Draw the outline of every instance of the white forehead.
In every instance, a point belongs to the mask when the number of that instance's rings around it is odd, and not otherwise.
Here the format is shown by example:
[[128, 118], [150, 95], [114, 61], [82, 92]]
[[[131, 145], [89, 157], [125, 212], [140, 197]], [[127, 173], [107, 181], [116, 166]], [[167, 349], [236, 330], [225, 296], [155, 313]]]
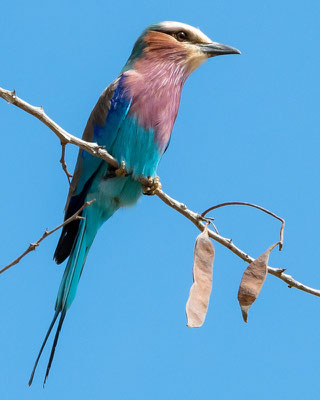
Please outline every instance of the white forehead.
[[200, 42], [209, 43], [213, 41], [207, 36], [199, 29], [187, 24], [179, 22], [173, 21], [165, 21], [158, 24], [164, 29], [170, 31], [170, 30], [175, 31], [183, 30], [188, 32], [199, 39]]

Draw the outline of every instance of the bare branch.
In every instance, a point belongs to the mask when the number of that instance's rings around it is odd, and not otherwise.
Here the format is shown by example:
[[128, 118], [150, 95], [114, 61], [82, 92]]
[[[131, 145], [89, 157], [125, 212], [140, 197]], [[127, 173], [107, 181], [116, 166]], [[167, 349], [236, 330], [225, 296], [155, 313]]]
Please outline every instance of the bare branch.
[[36, 107], [31, 105], [20, 98], [16, 96], [16, 92], [12, 91], [6, 90], [0, 87], [0, 96], [11, 104], [12, 104], [34, 116], [42, 122], [52, 130], [59, 138], [61, 142], [66, 144], [70, 143], [75, 145], [91, 154], [100, 158], [117, 168], [118, 168], [118, 164], [116, 159], [109, 154], [109, 153], [96, 143], [87, 142], [74, 136], [70, 134], [62, 128], [55, 122], [47, 116], [42, 107]]
[[71, 183], [72, 174], [68, 172], [67, 166], [65, 160], [65, 151], [66, 143], [62, 142], [61, 141], [62, 150], [61, 155], [60, 162], [62, 166], [62, 168], [66, 175], [68, 180], [69, 186]]
[[[73, 144], [95, 156], [104, 160], [113, 166], [119, 168], [118, 161], [102, 148], [98, 144], [84, 141], [68, 133], [45, 114], [42, 107], [34, 107], [23, 100], [17, 97], [15, 91], [10, 91], [0, 88], [0, 97], [34, 116], [41, 121], [53, 131], [59, 138], [61, 142], [65, 144], [69, 143]], [[169, 196], [161, 190], [157, 188], [154, 192], [162, 201], [180, 213], [188, 219], [202, 232], [206, 226], [203, 222], [208, 220], [204, 217], [188, 209], [184, 204], [177, 201]], [[293, 287], [311, 294], [320, 297], [320, 290], [309, 287], [294, 279], [289, 275], [284, 273], [285, 269], [275, 268], [268, 266], [268, 273], [275, 276], [288, 284], [289, 288]], [[213, 239], [227, 248], [244, 261], [250, 263], [255, 259], [234, 245], [231, 239], [225, 238], [216, 233], [208, 228], [209, 236]], [[0, 273], [9, 268], [13, 265], [19, 262], [23, 256], [35, 248], [31, 248], [11, 264], [0, 271]], [[65, 223], [46, 234], [34, 244], [35, 247], [47, 236], [67, 223], [67, 220]], [[142, 184], [148, 184], [147, 178], [143, 178], [140, 180]]]
[[[186, 205], [177, 201], [169, 196], [161, 190], [157, 190], [156, 194], [161, 200], [187, 218], [202, 232], [205, 228], [206, 224], [202, 222], [205, 218], [191, 210], [188, 209]], [[296, 280], [290, 275], [284, 273], [285, 269], [275, 268], [268, 266], [268, 273], [278, 278], [287, 283], [290, 288], [293, 287], [319, 297], [320, 297], [320, 290], [315, 289], [305, 285], [300, 282]], [[211, 238], [226, 247], [245, 262], [250, 263], [255, 259], [243, 251], [233, 244], [232, 240], [219, 235], [212, 230], [208, 229], [208, 233]]]
[[78, 215], [83, 211], [84, 207], [85, 208], [92, 204], [95, 200], [94, 198], [93, 200], [89, 201], [86, 202], [77, 212], [61, 224], [55, 228], [50, 231], [49, 232], [47, 228], [43, 235], [34, 243], [30, 243], [29, 247], [17, 258], [9, 264], [2, 269], [0, 271], [0, 275], [11, 267], [19, 263], [22, 258], [32, 251], [34, 251], [44, 239], [64, 226], [75, 220], [79, 219], [83, 219], [84, 218]]

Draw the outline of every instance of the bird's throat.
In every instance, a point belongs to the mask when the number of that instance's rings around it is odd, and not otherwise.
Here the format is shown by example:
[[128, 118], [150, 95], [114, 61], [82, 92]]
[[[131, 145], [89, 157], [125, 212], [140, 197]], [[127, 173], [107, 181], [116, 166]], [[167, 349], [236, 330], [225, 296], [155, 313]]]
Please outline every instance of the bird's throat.
[[136, 116], [143, 127], [148, 130], [152, 129], [155, 135], [155, 139], [163, 151], [166, 147], [169, 141], [171, 133], [177, 114], [179, 106], [182, 87], [186, 79], [191, 72], [186, 68], [184, 63], [166, 59], [153, 60], [149, 58], [143, 58], [135, 63], [135, 69], [125, 72], [125, 78], [123, 83], [127, 90], [132, 101], [130, 109], [130, 114]]

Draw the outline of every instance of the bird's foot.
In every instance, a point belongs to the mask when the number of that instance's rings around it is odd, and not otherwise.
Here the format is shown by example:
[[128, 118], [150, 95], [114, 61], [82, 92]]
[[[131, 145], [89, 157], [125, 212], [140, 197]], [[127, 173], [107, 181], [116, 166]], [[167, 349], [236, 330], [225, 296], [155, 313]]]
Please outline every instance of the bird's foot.
[[155, 195], [158, 190], [161, 190], [162, 186], [160, 180], [161, 179], [157, 176], [155, 177], [148, 177], [147, 180], [143, 186], [143, 194], [146, 195]]
[[121, 177], [125, 177], [129, 174], [127, 174], [125, 161], [122, 161], [120, 167], [114, 171], [116, 176]]

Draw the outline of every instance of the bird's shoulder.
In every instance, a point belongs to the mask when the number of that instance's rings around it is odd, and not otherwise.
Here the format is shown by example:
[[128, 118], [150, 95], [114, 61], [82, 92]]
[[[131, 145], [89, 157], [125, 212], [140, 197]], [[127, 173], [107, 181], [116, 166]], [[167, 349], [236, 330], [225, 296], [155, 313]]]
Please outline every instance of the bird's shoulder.
[[114, 81], [107, 86], [101, 94], [99, 98], [90, 115], [83, 133], [82, 139], [88, 141], [93, 141], [94, 133], [94, 126], [104, 126], [109, 112], [111, 107], [111, 102], [117, 88], [121, 79], [121, 76], [118, 76]]

